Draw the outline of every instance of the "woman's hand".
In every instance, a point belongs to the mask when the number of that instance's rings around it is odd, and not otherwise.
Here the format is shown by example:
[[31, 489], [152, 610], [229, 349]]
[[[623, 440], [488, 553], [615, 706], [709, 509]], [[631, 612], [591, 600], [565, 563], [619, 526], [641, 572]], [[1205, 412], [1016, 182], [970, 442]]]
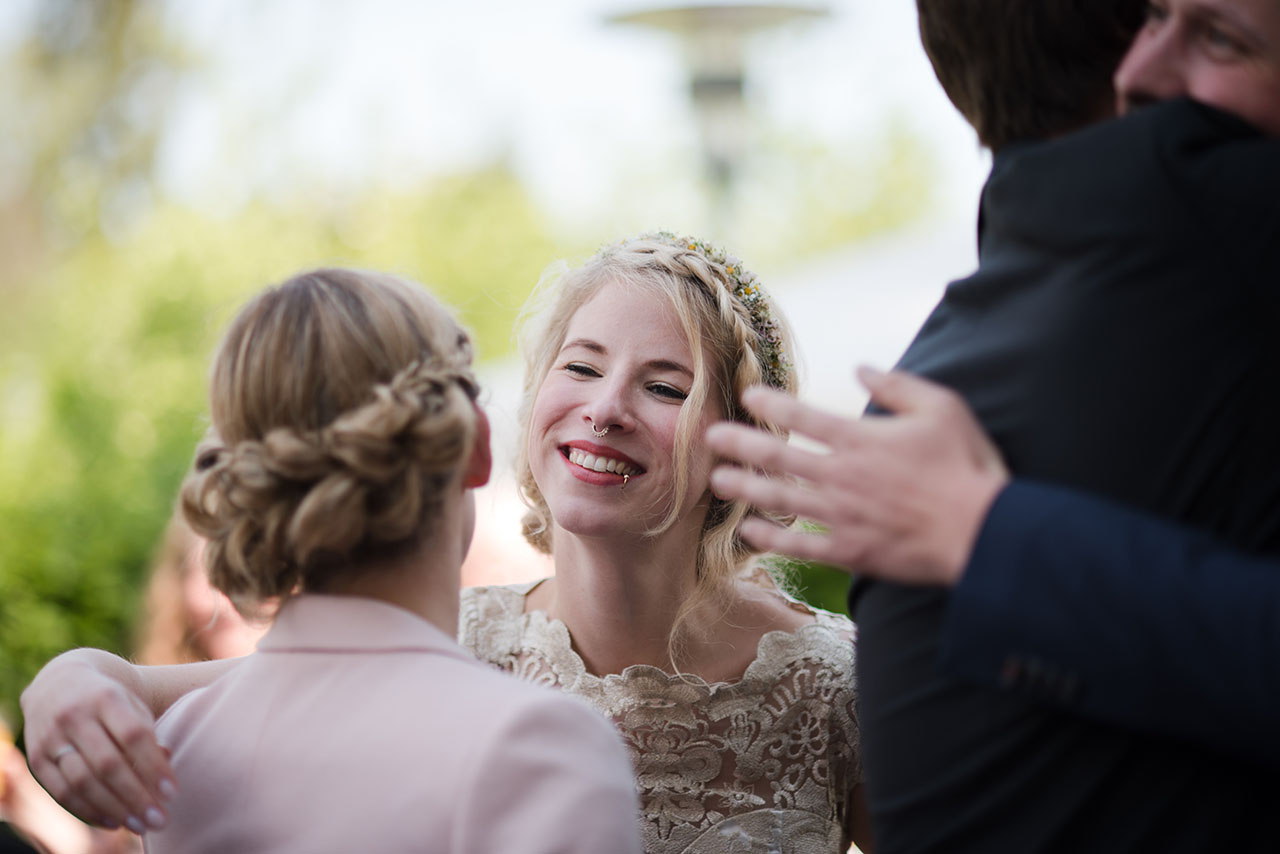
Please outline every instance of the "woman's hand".
[[0, 721], [0, 818], [27, 843], [44, 854], [141, 854], [140, 839], [123, 831], [110, 831], [90, 827], [59, 807], [32, 776], [24, 757], [8, 740]]
[[21, 697], [29, 765], [37, 779], [60, 804], [89, 823], [110, 827], [125, 826], [137, 833], [163, 827], [167, 817], [161, 804], [177, 792], [166, 752], [155, 739], [155, 714], [142, 699], [142, 684], [132, 664], [99, 650], [81, 649], [62, 654], [44, 667]]

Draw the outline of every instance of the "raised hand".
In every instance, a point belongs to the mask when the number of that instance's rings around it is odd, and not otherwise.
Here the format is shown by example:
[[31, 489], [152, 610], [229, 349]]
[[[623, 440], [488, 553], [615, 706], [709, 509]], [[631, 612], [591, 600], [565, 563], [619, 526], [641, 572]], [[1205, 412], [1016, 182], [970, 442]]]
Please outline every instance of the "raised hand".
[[36, 778], [62, 806], [89, 823], [109, 827], [125, 826], [136, 833], [165, 826], [166, 817], [161, 803], [177, 792], [165, 750], [156, 742], [153, 711], [127, 686], [134, 678], [132, 665], [98, 650], [73, 650], [49, 662], [22, 695], [28, 761]]
[[827, 453], [802, 450], [770, 435], [739, 424], [721, 423], [709, 429], [706, 439], [714, 451], [746, 467], [720, 466], [712, 473], [712, 487], [721, 497], [742, 499], [764, 509], [794, 514], [822, 525], [823, 533], [786, 529], [759, 518], [748, 518], [741, 527], [742, 536], [755, 547], [839, 566], [858, 573], [913, 584], [954, 584], [962, 571], [988, 508], [1008, 478], [999, 454], [960, 397], [939, 385], [904, 373], [886, 374], [863, 367], [857, 374], [877, 404], [894, 414], [851, 419], [831, 414], [781, 393], [758, 387], [743, 393], [743, 404], [756, 415], [827, 446]]

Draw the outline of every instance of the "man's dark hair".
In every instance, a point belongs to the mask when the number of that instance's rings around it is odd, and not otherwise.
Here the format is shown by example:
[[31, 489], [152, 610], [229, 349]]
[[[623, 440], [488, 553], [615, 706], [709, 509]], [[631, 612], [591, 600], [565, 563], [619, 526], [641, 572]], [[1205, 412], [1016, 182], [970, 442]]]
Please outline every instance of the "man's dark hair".
[[917, 0], [921, 38], [938, 78], [953, 103], [975, 128], [982, 143], [995, 151], [1013, 141], [1046, 138], [1075, 130], [1100, 118], [1113, 102], [1112, 76], [1144, 20], [1147, 0]]

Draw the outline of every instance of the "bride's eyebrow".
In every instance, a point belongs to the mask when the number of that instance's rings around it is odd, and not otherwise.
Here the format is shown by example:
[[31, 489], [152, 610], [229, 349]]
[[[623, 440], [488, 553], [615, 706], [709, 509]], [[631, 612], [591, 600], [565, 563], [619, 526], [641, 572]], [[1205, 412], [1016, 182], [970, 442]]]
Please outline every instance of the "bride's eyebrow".
[[675, 372], [687, 375], [691, 380], [694, 376], [694, 372], [688, 367], [678, 362], [664, 359], [658, 359], [647, 362], [646, 366], [654, 370]]
[[575, 348], [581, 348], [599, 354], [604, 354], [608, 351], [604, 345], [594, 340], [582, 338], [577, 338], [565, 342], [561, 348], [561, 352]]
[[[645, 366], [651, 370], [681, 373], [692, 379], [694, 375], [693, 370], [684, 364], [668, 359], [654, 359], [645, 362]], [[607, 354], [608, 350], [605, 345], [592, 339], [578, 338], [566, 341], [560, 350], [561, 354], [571, 349], [580, 348], [601, 355]]]

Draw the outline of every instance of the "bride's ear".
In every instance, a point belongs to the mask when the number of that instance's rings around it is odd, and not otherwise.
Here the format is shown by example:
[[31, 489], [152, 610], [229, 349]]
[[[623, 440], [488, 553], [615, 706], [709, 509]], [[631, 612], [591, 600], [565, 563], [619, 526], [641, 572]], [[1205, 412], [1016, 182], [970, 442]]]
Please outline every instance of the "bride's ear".
[[490, 425], [484, 410], [474, 403], [476, 412], [476, 428], [470, 455], [463, 474], [463, 488], [471, 489], [483, 486], [489, 481], [492, 468], [491, 437]]

